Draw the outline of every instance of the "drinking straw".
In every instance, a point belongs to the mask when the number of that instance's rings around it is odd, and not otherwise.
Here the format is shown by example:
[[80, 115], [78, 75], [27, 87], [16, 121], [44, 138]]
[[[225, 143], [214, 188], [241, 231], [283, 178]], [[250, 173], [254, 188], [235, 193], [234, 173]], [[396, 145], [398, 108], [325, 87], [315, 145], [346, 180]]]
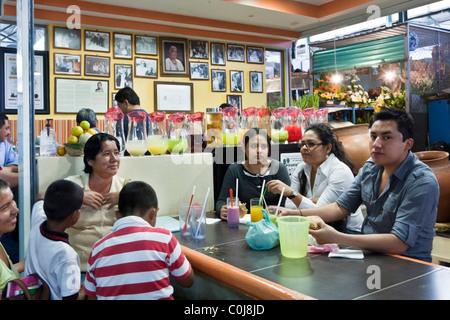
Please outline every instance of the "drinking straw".
[[262, 184], [260, 197], [259, 202], [259, 206], [261, 206], [261, 202], [263, 197], [263, 195], [265, 184], [265, 180], [263, 180], [263, 184]]
[[200, 227], [204, 217], [206, 214], [206, 207], [209, 195], [210, 190], [209, 186], [207, 192], [205, 199], [205, 200], [202, 211], [200, 218], [199, 224], [198, 224], [196, 232], [196, 236], [197, 238], [200, 230]]
[[233, 204], [233, 191], [231, 188], [229, 189], [230, 193], [231, 207], [235, 206]]
[[283, 185], [282, 191], [280, 195], [279, 201], [277, 207], [275, 215], [278, 216], [278, 213], [281, 202], [284, 194], [285, 188]]
[[240, 198], [238, 196], [238, 178], [236, 178], [236, 199]]
[[195, 192], [195, 190], [196, 186], [194, 185], [189, 204], [187, 212], [186, 217], [185, 223], [183, 227], [183, 233], [185, 233], [187, 231], [188, 219], [190, 211], [194, 196]]

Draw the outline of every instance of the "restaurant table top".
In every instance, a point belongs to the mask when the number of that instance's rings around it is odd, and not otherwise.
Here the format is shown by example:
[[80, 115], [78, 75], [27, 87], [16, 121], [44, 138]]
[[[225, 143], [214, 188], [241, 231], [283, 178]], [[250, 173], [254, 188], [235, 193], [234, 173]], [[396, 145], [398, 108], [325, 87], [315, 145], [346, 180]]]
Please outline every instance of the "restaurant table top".
[[337, 299], [348, 300], [353, 299], [378, 300], [411, 300], [416, 299], [425, 300], [450, 299], [450, 269], [446, 267], [397, 256], [364, 251], [364, 258], [359, 260], [344, 258], [330, 258], [327, 253], [308, 253], [305, 258], [295, 259], [286, 258], [281, 255], [280, 246], [267, 250], [252, 250], [244, 239], [249, 226], [241, 223], [238, 228], [229, 228], [227, 222], [219, 221], [208, 225], [205, 240], [195, 240], [191, 237], [182, 237], [178, 231], [174, 233], [181, 245], [197, 251], [263, 278], [316, 299], [323, 299], [332, 300]]

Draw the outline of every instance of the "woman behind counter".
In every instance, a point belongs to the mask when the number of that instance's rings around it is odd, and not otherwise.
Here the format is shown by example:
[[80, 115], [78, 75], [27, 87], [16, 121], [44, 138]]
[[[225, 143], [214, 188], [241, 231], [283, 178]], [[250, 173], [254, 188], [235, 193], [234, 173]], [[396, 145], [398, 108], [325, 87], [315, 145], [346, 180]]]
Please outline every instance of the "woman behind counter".
[[[233, 163], [228, 167], [223, 180], [220, 193], [216, 205], [216, 213], [223, 220], [227, 220], [227, 208], [226, 201], [230, 194], [229, 190], [232, 189], [235, 196], [236, 182], [238, 178], [239, 186], [238, 196], [240, 203], [246, 203], [247, 210], [250, 211], [250, 198], [259, 198], [261, 194], [261, 188], [264, 181], [267, 183], [272, 180], [279, 180], [290, 186], [290, 180], [287, 168], [284, 164], [274, 159], [269, 158], [271, 154], [271, 147], [270, 138], [265, 130], [257, 128], [252, 128], [247, 131], [243, 138], [245, 159], [242, 163]], [[279, 194], [274, 194], [270, 192], [266, 192], [264, 198], [268, 205], [277, 205], [279, 200]], [[284, 198], [281, 204], [284, 205]]]
[[84, 162], [85, 166], [83, 174], [66, 177], [66, 179], [74, 182], [81, 186], [84, 190], [84, 195], [80, 218], [76, 224], [67, 230], [70, 243], [80, 257], [81, 267], [81, 271], [85, 272], [88, 258], [94, 243], [106, 235], [111, 232], [113, 224], [116, 220], [115, 213], [117, 209], [118, 199], [119, 193], [126, 182], [126, 179], [116, 175], [119, 169], [120, 163], [119, 151], [120, 147], [118, 140], [114, 137], [106, 133], [99, 133], [92, 136], [86, 143], [84, 150]]

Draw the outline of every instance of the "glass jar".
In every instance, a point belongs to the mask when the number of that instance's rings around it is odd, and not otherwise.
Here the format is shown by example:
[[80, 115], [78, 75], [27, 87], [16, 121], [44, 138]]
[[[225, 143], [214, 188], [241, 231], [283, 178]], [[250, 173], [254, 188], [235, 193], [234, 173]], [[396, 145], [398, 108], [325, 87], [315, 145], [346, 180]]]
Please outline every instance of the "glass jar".
[[120, 147], [119, 153], [123, 156], [125, 149], [125, 141], [124, 134], [123, 121], [124, 115], [120, 108], [116, 107], [111, 107], [113, 108], [109, 108], [105, 115], [105, 132], [113, 136], [119, 141]]
[[168, 150], [170, 153], [177, 154], [182, 153], [186, 151], [188, 146], [187, 139], [186, 117], [185, 113], [181, 112], [177, 112], [169, 115], [168, 118], [168, 134], [169, 138], [168, 145]]
[[240, 133], [238, 117], [238, 107], [226, 107], [222, 109], [222, 138], [223, 144], [229, 146], [233, 146], [237, 145], [240, 140]]
[[219, 108], [207, 108], [206, 113], [206, 125], [205, 138], [207, 146], [222, 146], [222, 114], [219, 110]]
[[301, 117], [301, 111], [299, 108], [295, 107], [291, 107], [287, 109], [286, 110], [286, 122], [285, 129], [288, 133], [288, 137], [287, 141], [290, 142], [297, 142], [301, 140], [302, 138], [303, 130], [302, 132]]
[[270, 134], [271, 138], [274, 143], [285, 143], [288, 138], [288, 132], [285, 128], [286, 122], [286, 110], [283, 106], [275, 109], [274, 108], [271, 112], [271, 129]]
[[146, 153], [147, 149], [147, 145], [146, 138], [147, 140], [146, 123], [146, 114], [141, 111], [132, 111], [127, 114], [128, 120], [128, 133], [126, 143], [126, 149], [131, 156], [142, 156]]
[[191, 153], [203, 152], [203, 151], [206, 146], [206, 141], [204, 138], [204, 116], [203, 112], [195, 112], [187, 116], [188, 120], [188, 131], [187, 135], [188, 143], [188, 148]]
[[150, 121], [150, 125], [149, 132], [147, 136], [147, 147], [149, 152], [153, 155], [158, 155], [165, 154], [168, 149], [169, 141], [167, 132], [167, 128], [166, 113], [161, 111], [156, 111], [149, 114], [148, 117]]

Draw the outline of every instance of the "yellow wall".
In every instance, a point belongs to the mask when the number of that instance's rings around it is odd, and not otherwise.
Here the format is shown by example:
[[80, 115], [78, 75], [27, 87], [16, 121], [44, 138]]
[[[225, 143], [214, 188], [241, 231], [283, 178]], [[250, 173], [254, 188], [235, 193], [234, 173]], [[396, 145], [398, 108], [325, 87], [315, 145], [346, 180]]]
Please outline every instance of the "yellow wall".
[[[133, 88], [140, 97], [141, 102], [141, 106], [149, 112], [154, 111], [154, 81], [163, 81], [193, 83], [194, 111], [206, 111], [206, 108], [213, 107], [217, 107], [221, 104], [226, 102], [228, 95], [242, 95], [242, 106], [244, 109], [251, 106], [260, 107], [266, 104], [266, 93], [250, 93], [249, 82], [249, 71], [256, 71], [263, 72], [263, 80], [265, 77], [265, 68], [264, 64], [248, 64], [244, 62], [240, 62], [226, 61], [226, 66], [211, 65], [210, 60], [201, 60], [193, 59], [191, 61], [208, 62], [210, 69], [221, 69], [227, 71], [226, 76], [227, 88], [227, 92], [212, 92], [211, 85], [211, 79], [207, 80], [191, 80], [189, 76], [185, 77], [161, 76], [159, 65], [160, 61], [159, 47], [157, 56], [145, 56], [135, 55], [133, 46], [132, 60], [126, 59], [113, 59], [113, 39], [114, 31], [97, 29], [99, 31], [106, 32], [110, 32], [110, 52], [106, 53], [104, 52], [84, 51], [84, 33], [85, 27], [81, 29], [81, 50], [70, 50], [58, 48], [55, 49], [53, 45], [53, 26], [65, 27], [61, 25], [48, 25], [49, 63], [49, 85], [50, 115], [36, 115], [35, 119], [62, 119], [75, 118], [75, 114], [63, 113], [55, 113], [55, 77], [62, 78], [109, 80], [109, 107], [112, 107], [111, 93], [119, 91], [114, 86], [114, 64], [129, 64], [133, 65]], [[74, 54], [81, 55], [82, 66], [81, 76], [77, 76], [54, 74], [54, 53]], [[93, 55], [106, 56], [110, 57], [110, 78], [100, 77], [84, 76], [84, 55]], [[139, 78], [134, 76], [134, 57], [142, 57], [156, 59], [158, 60], [158, 78], [154, 79], [144, 78]], [[230, 92], [230, 70], [244, 71], [244, 92]], [[196, 39], [186, 39], [187, 45], [186, 49], [187, 53], [187, 59], [189, 62], [189, 40], [198, 40]], [[104, 119], [103, 114], [98, 114], [98, 119]], [[156, 36], [152, 34], [135, 33], [141, 35]], [[134, 33], [129, 32], [132, 36], [134, 45]], [[219, 43], [226, 43], [222, 41], [216, 41]], [[91, 28], [85, 28], [89, 30], [94, 30]], [[86, 106], [79, 105], [81, 108]]]

